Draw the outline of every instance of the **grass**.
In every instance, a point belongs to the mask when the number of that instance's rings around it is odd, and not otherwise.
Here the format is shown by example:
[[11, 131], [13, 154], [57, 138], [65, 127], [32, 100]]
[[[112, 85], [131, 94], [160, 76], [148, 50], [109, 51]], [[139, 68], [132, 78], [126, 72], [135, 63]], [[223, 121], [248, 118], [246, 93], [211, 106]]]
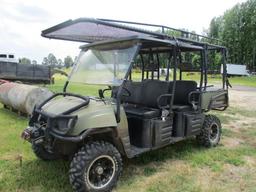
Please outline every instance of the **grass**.
[[[256, 76], [248, 76], [244, 77], [234, 76], [236, 77], [231, 77], [230, 76], [229, 81], [231, 85], [239, 85], [252, 87], [256, 87]], [[62, 91], [62, 89], [66, 79], [66, 77], [61, 75], [56, 74], [55, 77], [56, 81], [56, 85], [53, 86], [53, 89], [56, 90]], [[200, 80], [200, 73], [196, 72], [192, 73], [189, 73], [183, 72], [182, 80], [193, 80], [198, 82], [199, 84]], [[222, 79], [221, 75], [208, 75], [208, 83], [209, 85], [214, 84], [222, 84]], [[140, 72], [133, 72], [132, 75], [132, 79], [135, 81], [140, 81], [142, 76], [142, 73]], [[160, 75], [160, 79], [163, 80], [166, 78]], [[179, 79], [179, 72], [177, 72], [177, 79]], [[171, 74], [170, 76], [170, 80], [173, 78]], [[74, 86], [78, 88], [82, 85], [77, 85], [79, 86]], [[75, 90], [76, 92], [76, 88], [74, 88]]]
[[[192, 192], [203, 192], [207, 191], [211, 192], [224, 191], [255, 191], [256, 185], [256, 144], [255, 139], [256, 133], [254, 123], [249, 121], [246, 125], [237, 132], [230, 128], [230, 122], [239, 121], [238, 116], [243, 119], [256, 117], [255, 111], [249, 111], [232, 107], [222, 113], [216, 113], [220, 118], [223, 124], [223, 135], [221, 144], [217, 148], [207, 149], [199, 146], [193, 138], [164, 148], [159, 150], [150, 152], [130, 160], [124, 159], [124, 170], [117, 187], [114, 191], [123, 192], [155, 192], [168, 191], [181, 192], [185, 191]], [[65, 192], [72, 191], [68, 178], [69, 162], [63, 161], [45, 162], [38, 159], [34, 156], [29, 143], [23, 142], [20, 138], [20, 134], [27, 124], [27, 119], [17, 115], [5, 109], [0, 104], [0, 191], [3, 192], [52, 192], [61, 191]], [[99, 87], [93, 86], [82, 86], [78, 84], [74, 84], [70, 87], [70, 91], [82, 93], [86, 95], [96, 95]], [[48, 86], [51, 90], [57, 91], [61, 91], [64, 80], [57, 80], [56, 84]], [[227, 145], [225, 142], [234, 139], [238, 139], [244, 141], [235, 147]]]
[[[256, 87], [256, 76], [250, 76], [242, 77], [236, 76], [234, 77], [230, 77], [229, 80], [230, 84], [233, 85], [239, 85], [252, 87]], [[200, 73], [196, 72], [192, 73], [189, 73], [183, 72], [182, 79], [185, 80], [193, 80], [198, 82], [199, 84], [200, 80]], [[222, 79], [221, 75], [208, 75], [208, 83], [209, 85], [214, 84], [222, 84]], [[133, 73], [132, 76], [132, 78], [136, 80], [140, 80], [141, 78], [141, 73]], [[177, 79], [179, 79], [179, 73], [177, 73]], [[170, 74], [170, 80], [173, 78]], [[164, 80], [164, 77], [159, 77], [163, 80]]]
[[256, 87], [256, 76], [251, 76], [249, 77], [233, 77], [229, 78], [231, 84], [236, 85], [241, 85], [245, 86]]

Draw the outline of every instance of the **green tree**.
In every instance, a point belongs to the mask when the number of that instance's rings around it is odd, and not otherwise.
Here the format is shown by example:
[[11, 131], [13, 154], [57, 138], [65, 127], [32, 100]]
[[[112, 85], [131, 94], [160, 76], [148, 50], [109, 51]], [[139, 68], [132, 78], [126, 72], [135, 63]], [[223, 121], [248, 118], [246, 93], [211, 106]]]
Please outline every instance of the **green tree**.
[[44, 57], [42, 64], [45, 65], [53, 67], [53, 68], [58, 66], [58, 61], [54, 55], [55, 54], [49, 53], [47, 57]]
[[55, 56], [51, 53], [50, 53], [47, 58], [48, 60], [48, 64], [52, 67], [56, 67], [58, 64], [58, 62]]
[[71, 67], [72, 65], [73, 67], [73, 62], [74, 64], [73, 60], [71, 56], [68, 56], [64, 58], [64, 66], [67, 68]]
[[207, 33], [208, 37], [219, 39], [221, 35], [223, 28], [223, 19], [220, 15], [220, 17], [215, 17], [211, 20], [208, 35]]
[[[249, 0], [241, 4], [238, 4], [229, 10], [226, 11], [222, 17], [213, 18], [210, 24], [208, 36], [221, 39], [224, 43], [224, 45], [228, 48], [229, 62], [234, 63], [247, 65], [247, 68], [254, 71], [256, 70], [256, 9], [256, 0]], [[218, 60], [220, 56], [216, 56], [216, 60]]]
[[31, 60], [27, 58], [23, 57], [24, 58], [19, 59], [19, 63], [24, 64], [31, 64]]
[[58, 59], [58, 65], [57, 66], [59, 69], [63, 67], [63, 61], [60, 59]]
[[35, 65], [37, 64], [37, 61], [36, 60], [32, 60], [32, 64]]
[[49, 65], [49, 62], [47, 57], [44, 57], [43, 60], [42, 64], [45, 65]]

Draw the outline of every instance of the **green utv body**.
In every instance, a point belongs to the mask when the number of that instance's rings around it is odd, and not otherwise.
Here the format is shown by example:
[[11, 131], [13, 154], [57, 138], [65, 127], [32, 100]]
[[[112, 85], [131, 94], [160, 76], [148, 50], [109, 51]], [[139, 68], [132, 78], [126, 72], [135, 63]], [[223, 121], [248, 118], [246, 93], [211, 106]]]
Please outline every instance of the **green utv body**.
[[[65, 22], [43, 31], [42, 36], [50, 38], [90, 43], [81, 47], [81, 52], [65, 85], [62, 93], [55, 94], [35, 108], [30, 120], [29, 125], [22, 133], [22, 137], [32, 143], [32, 147], [36, 155], [43, 160], [52, 160], [67, 157], [72, 159], [70, 167], [70, 182], [75, 191], [110, 191], [116, 184], [122, 170], [122, 158], [131, 158], [146, 152], [160, 148], [194, 136], [202, 146], [213, 147], [219, 143], [221, 132], [221, 123], [216, 116], [205, 114], [211, 110], [225, 110], [228, 106], [228, 80], [226, 76], [226, 49], [223, 47], [189, 39], [188, 37], [194, 35], [200, 40], [200, 35], [192, 34], [178, 30], [181, 34], [187, 33], [187, 38], [166, 36], [164, 33], [152, 32], [123, 24], [149, 25], [138, 23], [98, 19], [88, 19], [84, 18]], [[222, 83], [221, 87], [216, 88], [207, 84], [207, 76], [209, 72], [208, 55], [210, 51], [221, 53], [223, 66]], [[66, 92], [68, 85], [73, 82], [77, 82], [95, 85], [102, 85], [106, 89], [100, 89], [98, 97], [80, 95]], [[187, 71], [200, 72], [200, 78], [198, 82], [191, 80], [183, 80], [182, 74]], [[185, 60], [187, 54], [196, 54], [200, 56], [200, 66], [193, 66]], [[148, 25], [168, 30], [174, 29], [163, 26]], [[132, 72], [135, 70], [140, 71], [140, 77]], [[176, 77], [179, 71], [179, 79]]]

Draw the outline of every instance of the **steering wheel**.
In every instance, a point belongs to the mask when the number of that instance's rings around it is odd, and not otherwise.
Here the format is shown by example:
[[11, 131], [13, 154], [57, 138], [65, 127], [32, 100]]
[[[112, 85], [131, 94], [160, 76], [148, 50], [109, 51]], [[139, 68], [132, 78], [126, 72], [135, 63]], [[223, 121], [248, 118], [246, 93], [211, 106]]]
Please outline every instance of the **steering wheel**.
[[111, 91], [113, 89], [109, 86], [108, 88], [101, 90], [103, 89], [99, 89], [98, 92], [100, 98], [105, 98], [104, 94], [106, 90], [107, 91]]
[[[103, 90], [101, 89], [98, 90], [99, 97], [102, 98], [106, 98], [104, 96], [104, 92], [107, 91], [112, 90], [112, 88], [110, 87], [108, 88]], [[122, 89], [127, 93], [125, 94], [122, 93], [122, 96], [129, 97], [131, 96], [131, 92], [125, 87], [122, 87]]]

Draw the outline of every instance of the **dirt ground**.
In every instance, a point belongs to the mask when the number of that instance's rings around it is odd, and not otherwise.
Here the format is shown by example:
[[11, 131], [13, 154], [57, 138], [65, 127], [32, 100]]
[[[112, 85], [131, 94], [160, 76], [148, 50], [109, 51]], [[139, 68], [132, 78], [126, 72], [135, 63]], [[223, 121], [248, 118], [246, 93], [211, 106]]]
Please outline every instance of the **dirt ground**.
[[[242, 111], [247, 111], [247, 113], [254, 112], [256, 111], [256, 88], [241, 86], [235, 86], [229, 90], [230, 107], [234, 108], [239, 109]], [[247, 115], [242, 113], [238, 114], [232, 114], [227, 113], [226, 115], [234, 119], [235, 119], [235, 121], [231, 121], [226, 124], [226, 127], [229, 127], [229, 129], [235, 132], [239, 135], [240, 132], [249, 127], [252, 128], [252, 125], [256, 125], [256, 118], [252, 115]], [[239, 138], [225, 137], [223, 141], [222, 142], [225, 146], [233, 148], [244, 142], [246, 142], [244, 138]]]
[[230, 106], [237, 107], [235, 108], [240, 107], [246, 110], [256, 110], [256, 88], [251, 87], [239, 86], [234, 86], [233, 88], [229, 89], [230, 97]]

